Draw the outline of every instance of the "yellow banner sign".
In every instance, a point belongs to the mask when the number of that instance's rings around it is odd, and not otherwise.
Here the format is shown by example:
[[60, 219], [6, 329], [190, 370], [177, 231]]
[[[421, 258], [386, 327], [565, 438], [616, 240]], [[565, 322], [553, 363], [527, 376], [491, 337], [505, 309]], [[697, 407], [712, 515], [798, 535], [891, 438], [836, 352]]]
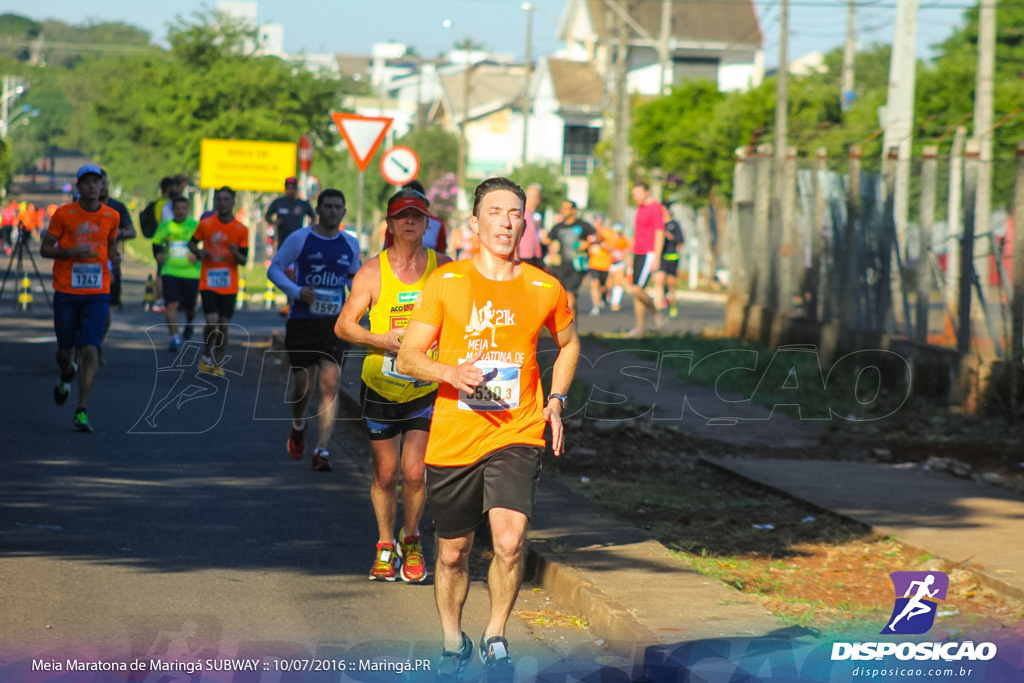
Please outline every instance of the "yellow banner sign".
[[226, 185], [236, 190], [283, 192], [285, 178], [296, 176], [296, 143], [213, 139], [203, 139], [201, 143], [200, 184], [202, 188], [218, 188]]

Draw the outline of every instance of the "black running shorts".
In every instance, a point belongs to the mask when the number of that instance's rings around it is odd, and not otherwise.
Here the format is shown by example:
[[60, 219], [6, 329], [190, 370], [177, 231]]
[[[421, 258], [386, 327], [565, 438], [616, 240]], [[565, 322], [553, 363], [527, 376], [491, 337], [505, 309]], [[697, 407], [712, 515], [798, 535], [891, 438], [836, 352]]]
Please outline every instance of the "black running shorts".
[[567, 293], [571, 294], [575, 294], [582, 284], [586, 273], [577, 271], [570, 265], [566, 266], [561, 266], [551, 272], [560, 282]]
[[221, 323], [229, 321], [233, 317], [236, 307], [237, 294], [223, 294], [213, 290], [201, 290], [200, 293], [204, 314], [208, 315], [213, 314], [218, 315]]
[[163, 297], [167, 303], [179, 303], [179, 310], [187, 312], [195, 312], [198, 299], [199, 283], [199, 278], [185, 278], [174, 276], [162, 275]]
[[678, 255], [671, 259], [667, 258], [663, 255], [660, 265], [660, 270], [668, 276], [678, 276], [679, 259]]
[[634, 254], [633, 261], [633, 275], [632, 280], [634, 285], [640, 288], [645, 288], [650, 277], [653, 273], [655, 268], [654, 257], [653, 253], [645, 254]]
[[360, 393], [360, 402], [363, 408], [364, 421], [370, 440], [387, 440], [401, 435], [410, 430], [429, 431], [432, 417], [434, 404], [437, 394], [436, 390], [428, 394], [404, 403], [392, 401], [375, 392], [362, 381]]
[[427, 504], [438, 536], [442, 538], [458, 538], [472, 533], [484, 523], [488, 511], [493, 508], [505, 508], [521, 512], [531, 518], [541, 470], [541, 458], [544, 448], [527, 445], [511, 445], [486, 455], [476, 462], [466, 466], [444, 467], [428, 465], [426, 469]]
[[291, 318], [286, 322], [285, 347], [289, 354], [291, 366], [307, 368], [317, 364], [321, 360], [333, 360], [342, 368], [345, 352], [350, 349], [349, 344], [337, 337], [334, 331], [335, 318]]

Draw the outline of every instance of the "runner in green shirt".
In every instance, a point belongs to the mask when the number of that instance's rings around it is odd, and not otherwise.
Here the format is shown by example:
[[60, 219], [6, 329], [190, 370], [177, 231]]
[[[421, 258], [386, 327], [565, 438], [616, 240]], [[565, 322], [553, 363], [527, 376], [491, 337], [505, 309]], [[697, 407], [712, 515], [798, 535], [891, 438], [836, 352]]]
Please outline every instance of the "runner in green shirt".
[[[183, 339], [190, 339], [194, 330], [193, 322], [196, 314], [201, 264], [188, 246], [198, 224], [195, 220], [189, 217], [190, 203], [186, 196], [175, 196], [172, 201], [173, 218], [162, 222], [153, 237], [154, 251], [159, 263], [166, 305], [165, 316], [171, 338], [168, 350], [177, 354]], [[184, 335], [178, 334], [179, 311], [184, 311], [186, 318]]]

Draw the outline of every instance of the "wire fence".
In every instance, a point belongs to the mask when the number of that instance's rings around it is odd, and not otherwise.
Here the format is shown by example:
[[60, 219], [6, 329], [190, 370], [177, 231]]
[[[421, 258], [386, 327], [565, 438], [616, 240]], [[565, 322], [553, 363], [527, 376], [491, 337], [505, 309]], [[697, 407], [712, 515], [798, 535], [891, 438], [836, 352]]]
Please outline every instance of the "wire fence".
[[[960, 135], [951, 153], [940, 158], [935, 147], [925, 147], [920, 157], [900, 161], [893, 155], [876, 171], [864, 171], [857, 147], [844, 159], [828, 158], [822, 150], [815, 159], [797, 159], [792, 152], [781, 159], [769, 146], [740, 151], [737, 162], [728, 244], [728, 280], [731, 297], [752, 306], [816, 322], [839, 322], [841, 329], [899, 336], [917, 341], [1021, 361], [1024, 348], [1024, 244], [1014, 244], [1014, 217], [1019, 225], [1024, 204], [1024, 141], [1018, 145], [1016, 158], [983, 160], [977, 142]], [[995, 211], [975, 213], [986, 192]]]

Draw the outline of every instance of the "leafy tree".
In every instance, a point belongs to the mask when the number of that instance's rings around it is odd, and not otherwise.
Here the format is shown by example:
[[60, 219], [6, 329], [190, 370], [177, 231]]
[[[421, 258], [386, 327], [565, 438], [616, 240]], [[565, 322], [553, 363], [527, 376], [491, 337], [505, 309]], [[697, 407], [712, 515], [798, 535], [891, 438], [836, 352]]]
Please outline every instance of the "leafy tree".
[[[955, 29], [952, 35], [939, 45], [940, 55], [931, 68], [918, 70], [916, 113], [922, 143], [950, 139], [957, 124], [966, 126], [969, 134], [978, 134], [972, 126], [979, 34], [979, 11], [976, 5], [965, 12], [963, 27]], [[994, 162], [993, 185], [993, 206], [1006, 206], [1011, 202], [1014, 182], [1013, 162], [1017, 140], [1024, 139], [1024, 109], [1020, 106], [1024, 99], [1024, 32], [1024, 6], [1007, 0], [1001, 0], [997, 5], [997, 35], [995, 61], [993, 155]]]
[[343, 81], [313, 74], [274, 57], [254, 56], [248, 46], [255, 37], [245, 26], [225, 20], [220, 14], [198, 14], [196, 25], [180, 19], [170, 33], [171, 50], [142, 55], [88, 56], [76, 66], [65, 86], [68, 100], [79, 103], [68, 124], [67, 141], [98, 159], [131, 190], [149, 195], [161, 176], [182, 172], [193, 174], [198, 170], [201, 140], [207, 137], [270, 141], [294, 141], [307, 132], [330, 148], [339, 140], [327, 113], [339, 109], [344, 86]]
[[82, 41], [91, 45], [127, 47], [152, 47], [150, 34], [146, 31], [134, 26], [120, 22], [101, 22], [86, 24], [80, 31]]
[[24, 107], [29, 107], [36, 112], [30, 119], [24, 119], [28, 125], [16, 125], [11, 132], [12, 148], [16, 166], [22, 168], [45, 156], [55, 140], [59, 138], [63, 132], [63, 127], [72, 109], [56, 79], [43, 67], [24, 67], [20, 70], [25, 76], [25, 80], [28, 84], [28, 91], [15, 101], [15, 111], [19, 111]]
[[650, 168], [658, 168], [664, 173], [680, 178], [690, 195], [706, 197], [712, 188], [720, 183], [716, 175], [716, 159], [722, 151], [719, 144], [706, 133], [713, 128], [717, 106], [726, 98], [712, 81], [702, 80], [686, 83], [674, 89], [671, 94], [637, 106], [633, 113], [633, 126], [630, 132], [631, 143], [641, 165]]
[[601, 166], [596, 166], [588, 176], [588, 206], [589, 210], [598, 212], [607, 213], [610, 205], [611, 185], [608, 175]]
[[14, 159], [9, 142], [0, 138], [0, 187], [6, 187], [10, 182], [14, 174]]
[[436, 182], [438, 178], [456, 168], [458, 160], [459, 139], [457, 135], [444, 129], [440, 126], [429, 126], [421, 128], [415, 128], [398, 140], [397, 144], [408, 146], [416, 152], [420, 160], [420, 172], [418, 178], [427, 189]]
[[[358, 221], [357, 211], [359, 179], [360, 172], [346, 146], [343, 143], [339, 149], [325, 150], [323, 166], [317, 172], [321, 180], [321, 186], [341, 189], [346, 196], [348, 210], [345, 220], [346, 226], [354, 229]], [[379, 172], [380, 160], [384, 150], [380, 148], [369, 162], [364, 174], [363, 223], [364, 233], [369, 235], [382, 218], [385, 202], [393, 191], [393, 187], [387, 183]]]
[[566, 185], [561, 179], [559, 167], [553, 165], [527, 164], [513, 170], [509, 177], [525, 189], [528, 185], [536, 183], [542, 187], [542, 195], [539, 209], [542, 213], [548, 208], [558, 209], [566, 196]]
[[259, 47], [259, 32], [256, 26], [222, 12], [199, 11], [193, 13], [193, 23], [189, 22], [179, 15], [174, 23], [169, 25], [167, 38], [174, 56], [184, 67], [195, 68], [208, 68], [225, 59], [252, 56]]
[[136, 54], [157, 48], [151, 44], [148, 32], [121, 22], [103, 22], [73, 25], [55, 19], [48, 19], [42, 22], [39, 33], [43, 57], [47, 65], [72, 68], [87, 55], [106, 54]]
[[30, 18], [12, 13], [8, 12], [0, 15], [0, 37], [33, 38], [37, 37], [42, 27], [40, 23]]
[[14, 58], [20, 61], [27, 61], [29, 57], [28, 41], [37, 38], [42, 28], [41, 24], [29, 18], [12, 13], [5, 13], [0, 16], [0, 54]]

